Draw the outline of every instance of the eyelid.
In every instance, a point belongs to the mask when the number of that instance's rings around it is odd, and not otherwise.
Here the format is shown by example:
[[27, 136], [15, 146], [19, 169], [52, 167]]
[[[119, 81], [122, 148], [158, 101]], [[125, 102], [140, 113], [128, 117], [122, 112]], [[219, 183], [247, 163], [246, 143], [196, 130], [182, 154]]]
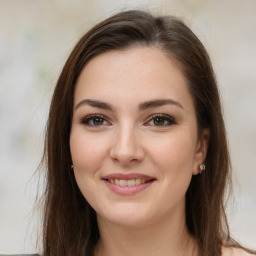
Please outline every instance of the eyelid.
[[[105, 115], [101, 114], [96, 114], [97, 113], [93, 114], [90, 114], [80, 119], [80, 123], [91, 127], [97, 127], [97, 125], [91, 125], [87, 123], [89, 121], [93, 119], [94, 118], [100, 118], [105, 120], [103, 121], [107, 121], [110, 125], [110, 123], [108, 119]], [[102, 125], [98, 125], [99, 127], [104, 126], [104, 124]]]
[[[98, 125], [98, 128], [107, 125], [111, 125], [110, 121], [109, 120], [105, 115], [101, 114], [93, 113], [95, 114], [90, 114], [80, 119], [80, 123], [84, 125], [92, 127], [97, 127]], [[153, 119], [158, 117], [163, 118], [169, 122], [168, 124], [163, 125], [159, 125], [159, 126], [159, 127], [163, 126], [162, 127], [170, 126], [176, 124], [177, 124], [176, 119], [171, 116], [167, 114], [160, 113], [156, 113], [147, 118], [146, 123], [145, 121], [144, 125], [149, 126], [152, 124], [148, 124], [149, 122], [153, 120]], [[93, 119], [94, 118], [100, 118], [107, 122], [108, 122], [108, 124], [94, 125], [89, 124], [89, 121]], [[158, 125], [152, 125], [153, 126], [158, 126]]]
[[148, 125], [146, 124], [154, 119], [154, 118], [159, 117], [164, 118], [170, 122], [170, 124], [166, 125], [162, 125], [163, 127], [170, 126], [178, 123], [176, 121], [172, 116], [165, 114], [159, 113], [157, 113], [152, 115], [148, 118], [147, 119], [145, 124]]

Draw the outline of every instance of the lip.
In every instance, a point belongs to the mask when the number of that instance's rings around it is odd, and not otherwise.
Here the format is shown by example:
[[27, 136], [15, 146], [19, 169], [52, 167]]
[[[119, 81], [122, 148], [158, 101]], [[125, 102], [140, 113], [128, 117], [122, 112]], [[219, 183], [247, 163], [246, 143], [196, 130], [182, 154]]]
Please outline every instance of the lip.
[[113, 173], [115, 174], [110, 174], [102, 177], [103, 180], [112, 179], [121, 179], [125, 180], [136, 179], [145, 179], [146, 181], [155, 179], [154, 177], [146, 175], [135, 173], [126, 174], [120, 173]]
[[[144, 190], [152, 185], [156, 180], [154, 177], [146, 175], [135, 173], [126, 174], [120, 173], [116, 173], [114, 174], [110, 174], [102, 177], [102, 179], [109, 189], [114, 192], [121, 195], [133, 195], [138, 193]], [[109, 182], [110, 179], [130, 180], [133, 179], [145, 179], [146, 183], [141, 184], [133, 186], [122, 186], [115, 184]]]

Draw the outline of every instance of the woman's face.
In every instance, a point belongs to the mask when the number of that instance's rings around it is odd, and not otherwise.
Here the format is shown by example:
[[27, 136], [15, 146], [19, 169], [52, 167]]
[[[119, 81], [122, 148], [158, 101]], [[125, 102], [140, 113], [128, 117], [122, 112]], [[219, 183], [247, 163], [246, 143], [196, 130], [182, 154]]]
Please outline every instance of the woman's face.
[[82, 71], [76, 85], [74, 97], [74, 108], [70, 140], [70, 146], [76, 181], [82, 193], [89, 203], [95, 210], [99, 219], [121, 225], [140, 226], [158, 222], [176, 216], [185, 216], [185, 194], [191, 180], [192, 175], [198, 174], [198, 166], [203, 162], [207, 146], [207, 131], [203, 132], [202, 138], [198, 139], [196, 116], [192, 97], [188, 89], [187, 82], [179, 67], [178, 63], [168, 57], [161, 50], [151, 47], [138, 47], [123, 51], [114, 51], [102, 54], [91, 60]]

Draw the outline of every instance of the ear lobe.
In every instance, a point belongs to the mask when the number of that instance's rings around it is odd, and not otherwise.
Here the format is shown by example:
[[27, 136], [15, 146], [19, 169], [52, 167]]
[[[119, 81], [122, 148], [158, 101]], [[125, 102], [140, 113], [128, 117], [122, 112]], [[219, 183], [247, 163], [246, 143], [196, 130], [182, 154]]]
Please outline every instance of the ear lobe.
[[196, 175], [200, 173], [200, 170], [199, 167], [201, 163], [202, 165], [205, 159], [207, 154], [208, 146], [210, 135], [210, 130], [208, 129], [203, 129], [201, 136], [198, 140], [196, 148], [194, 161], [193, 170], [193, 175]]

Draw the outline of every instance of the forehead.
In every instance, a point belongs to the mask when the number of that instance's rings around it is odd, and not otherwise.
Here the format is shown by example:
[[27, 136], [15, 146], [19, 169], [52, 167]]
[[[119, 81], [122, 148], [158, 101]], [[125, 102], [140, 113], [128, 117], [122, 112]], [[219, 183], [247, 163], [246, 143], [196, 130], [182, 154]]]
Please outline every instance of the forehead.
[[75, 90], [75, 102], [85, 98], [98, 97], [102, 99], [117, 100], [117, 97], [122, 100], [129, 99], [133, 101], [137, 99], [149, 100], [152, 98], [159, 98], [170, 97], [176, 100], [182, 100], [193, 101], [189, 92], [186, 79], [183, 74], [179, 63], [170, 57], [163, 51], [155, 47], [135, 47], [122, 51], [112, 51], [101, 54], [89, 61], [83, 69], [78, 79]]

